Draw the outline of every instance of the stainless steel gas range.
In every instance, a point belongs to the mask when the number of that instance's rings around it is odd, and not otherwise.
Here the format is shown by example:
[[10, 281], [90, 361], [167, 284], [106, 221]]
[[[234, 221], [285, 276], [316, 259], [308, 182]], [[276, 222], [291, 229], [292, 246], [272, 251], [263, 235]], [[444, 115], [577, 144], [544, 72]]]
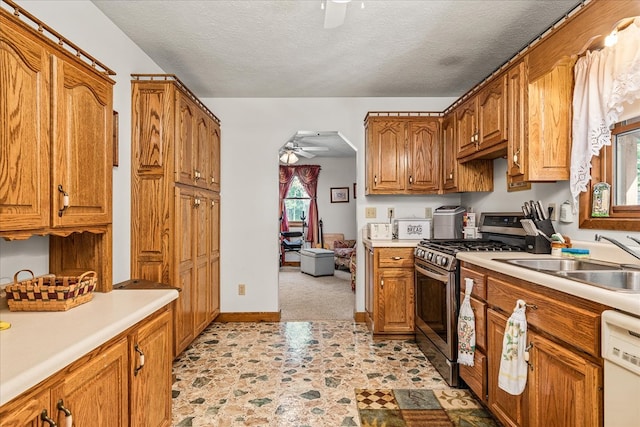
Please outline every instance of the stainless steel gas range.
[[449, 385], [453, 387], [460, 385], [457, 360], [457, 321], [459, 310], [460, 272], [456, 253], [463, 251], [523, 251], [525, 247], [525, 233], [520, 222], [523, 217], [523, 213], [482, 213], [480, 220], [479, 229], [484, 238], [475, 240], [423, 240], [417, 246], [414, 253], [415, 258], [416, 338], [419, 347]]

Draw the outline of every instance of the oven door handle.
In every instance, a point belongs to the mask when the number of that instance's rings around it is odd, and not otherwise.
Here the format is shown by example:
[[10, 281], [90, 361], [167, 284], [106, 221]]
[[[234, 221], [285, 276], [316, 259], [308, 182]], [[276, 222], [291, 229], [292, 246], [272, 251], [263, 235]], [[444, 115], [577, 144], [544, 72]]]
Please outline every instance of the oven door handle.
[[426, 276], [439, 281], [442, 282], [447, 283], [449, 279], [448, 275], [439, 273], [433, 270], [429, 269], [422, 265], [417, 265], [416, 263], [415, 267], [416, 271]]

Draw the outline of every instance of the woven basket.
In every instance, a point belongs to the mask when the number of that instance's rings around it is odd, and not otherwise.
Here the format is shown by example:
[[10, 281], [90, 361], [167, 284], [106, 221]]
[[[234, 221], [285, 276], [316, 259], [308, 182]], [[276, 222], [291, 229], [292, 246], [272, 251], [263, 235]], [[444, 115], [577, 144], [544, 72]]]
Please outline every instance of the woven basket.
[[[97, 273], [93, 271], [88, 271], [77, 277], [72, 277], [49, 275], [35, 277], [31, 270], [21, 270], [14, 274], [14, 284], [5, 286], [9, 311], [65, 311], [79, 305], [90, 301], [93, 297], [93, 292], [97, 282]], [[31, 273], [31, 278], [26, 280], [18, 281], [18, 275], [23, 272]]]

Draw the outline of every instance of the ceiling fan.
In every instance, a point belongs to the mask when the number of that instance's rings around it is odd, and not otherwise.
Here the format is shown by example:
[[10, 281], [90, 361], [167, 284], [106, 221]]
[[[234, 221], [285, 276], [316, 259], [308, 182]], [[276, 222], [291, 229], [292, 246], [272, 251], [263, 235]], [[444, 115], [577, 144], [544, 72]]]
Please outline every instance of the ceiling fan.
[[281, 154], [284, 154], [288, 152], [307, 158], [312, 158], [316, 156], [311, 152], [315, 151], [328, 151], [329, 149], [328, 147], [316, 146], [299, 146], [297, 142], [293, 141], [288, 141], [285, 145], [281, 150]]

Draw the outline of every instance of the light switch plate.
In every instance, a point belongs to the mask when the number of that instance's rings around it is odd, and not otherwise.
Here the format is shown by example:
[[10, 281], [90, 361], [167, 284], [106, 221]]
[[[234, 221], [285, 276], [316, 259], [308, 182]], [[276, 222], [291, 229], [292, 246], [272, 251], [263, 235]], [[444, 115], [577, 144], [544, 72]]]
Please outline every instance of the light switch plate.
[[426, 207], [425, 210], [425, 218], [427, 219], [432, 218], [433, 214], [432, 209], [431, 207]]
[[365, 217], [368, 218], [376, 218], [377, 216], [377, 211], [375, 207], [367, 207], [365, 211]]

